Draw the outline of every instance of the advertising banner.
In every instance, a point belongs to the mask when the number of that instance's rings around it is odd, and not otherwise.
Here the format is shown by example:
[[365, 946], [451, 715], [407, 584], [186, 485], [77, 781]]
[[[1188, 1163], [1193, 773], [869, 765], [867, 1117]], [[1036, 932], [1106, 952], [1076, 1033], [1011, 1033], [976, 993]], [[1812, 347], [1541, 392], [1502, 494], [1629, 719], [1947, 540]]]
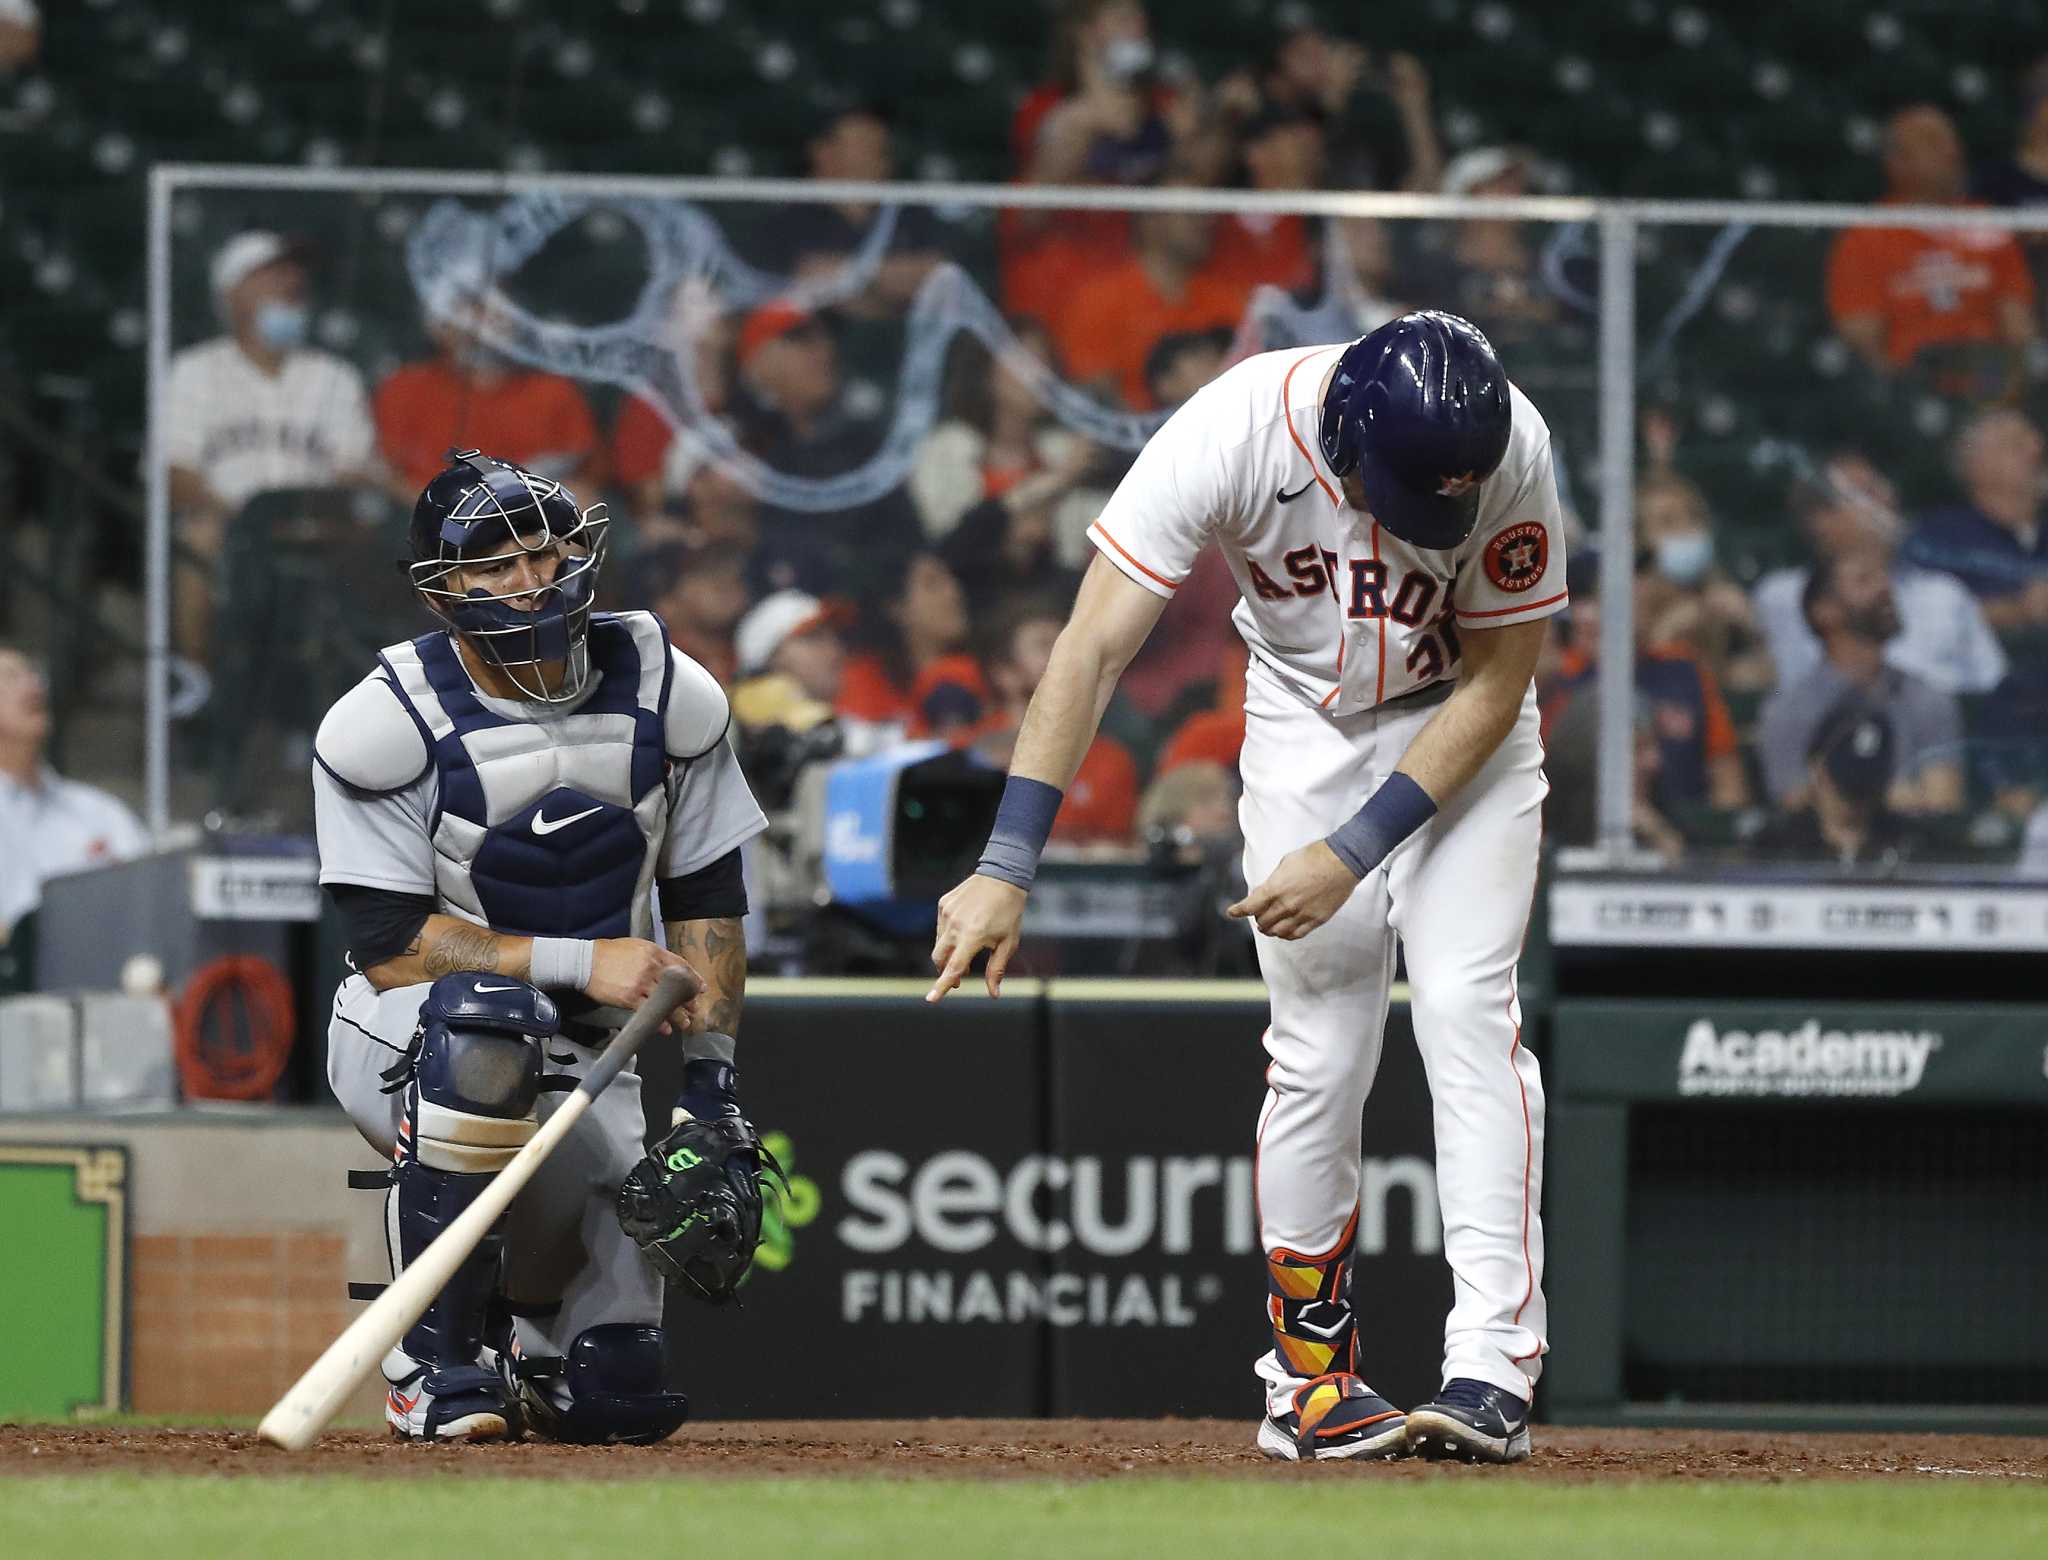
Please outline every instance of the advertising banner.
[[1982, 1004], [1861, 1005], [1775, 1001], [1711, 1003], [1567, 1000], [1556, 1006], [1556, 1078], [1558, 1097], [1578, 1101], [1746, 1101], [1977, 1102], [2048, 1106], [2048, 1009]]
[[[937, 1009], [922, 1003], [922, 984], [878, 996], [879, 982], [802, 981], [750, 999], [740, 1057], [744, 1100], [792, 1176], [738, 1305], [714, 1310], [685, 1298], [671, 1299], [672, 1374], [700, 1417], [1032, 1415], [1253, 1415], [1259, 1402], [1251, 1365], [1265, 1345], [1263, 1274], [1252, 1195], [1252, 1150], [1264, 1075], [1265, 1006], [1255, 985], [1063, 981], [1044, 988], [1013, 980], [998, 1003], [964, 992]], [[1396, 1006], [1366, 1127], [1359, 1291], [1382, 1297], [1360, 1320], [1365, 1368], [1381, 1390], [1413, 1398], [1434, 1388], [1451, 1282], [1442, 1263], [1427, 1098], [1404, 1007]], [[673, 1054], [665, 1047], [642, 1062], [650, 1108], [674, 1095]]]

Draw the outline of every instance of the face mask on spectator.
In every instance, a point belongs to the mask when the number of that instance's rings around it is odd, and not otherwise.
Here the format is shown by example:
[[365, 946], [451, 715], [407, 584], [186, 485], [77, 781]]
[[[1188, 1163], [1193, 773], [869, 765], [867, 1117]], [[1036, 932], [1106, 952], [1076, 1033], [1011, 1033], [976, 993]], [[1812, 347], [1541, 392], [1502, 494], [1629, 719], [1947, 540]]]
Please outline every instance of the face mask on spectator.
[[451, 349], [451, 355], [457, 365], [466, 373], [480, 374], [503, 370], [509, 366], [509, 360], [494, 349], [473, 338], [467, 338], [456, 343]]
[[1154, 56], [1151, 42], [1145, 38], [1126, 38], [1114, 39], [1105, 46], [1102, 56], [1103, 69], [1112, 80], [1122, 84], [1131, 83], [1151, 68]]
[[1902, 622], [1894, 599], [1888, 594], [1868, 605], [1845, 614], [1846, 625], [1860, 637], [1873, 642], [1884, 643], [1896, 636], [1901, 630]]
[[253, 322], [257, 336], [274, 351], [289, 351], [303, 344], [308, 334], [308, 311], [302, 306], [278, 302], [263, 303], [257, 310]]
[[1714, 546], [1711, 532], [1696, 532], [1663, 537], [1656, 543], [1656, 565], [1658, 573], [1668, 581], [1681, 586], [1694, 586], [1703, 578], [1713, 562]]

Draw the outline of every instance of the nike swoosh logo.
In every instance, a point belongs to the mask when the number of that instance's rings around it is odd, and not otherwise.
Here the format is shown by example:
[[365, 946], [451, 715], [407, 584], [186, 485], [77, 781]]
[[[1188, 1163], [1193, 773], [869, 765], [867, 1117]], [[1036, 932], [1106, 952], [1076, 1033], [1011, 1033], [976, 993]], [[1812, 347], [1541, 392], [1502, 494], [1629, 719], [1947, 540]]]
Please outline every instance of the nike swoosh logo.
[[516, 985], [492, 986], [477, 985], [472, 988], [474, 993], [481, 994], [488, 993], [507, 992], [521, 989]]
[[1316, 484], [1316, 479], [1312, 476], [1310, 480], [1291, 493], [1283, 489], [1276, 492], [1276, 501], [1280, 504], [1287, 504], [1300, 497]]
[[544, 836], [593, 815], [602, 810], [602, 804], [561, 819], [549, 820], [544, 815], [544, 811], [537, 810], [532, 820], [531, 829], [536, 836]]

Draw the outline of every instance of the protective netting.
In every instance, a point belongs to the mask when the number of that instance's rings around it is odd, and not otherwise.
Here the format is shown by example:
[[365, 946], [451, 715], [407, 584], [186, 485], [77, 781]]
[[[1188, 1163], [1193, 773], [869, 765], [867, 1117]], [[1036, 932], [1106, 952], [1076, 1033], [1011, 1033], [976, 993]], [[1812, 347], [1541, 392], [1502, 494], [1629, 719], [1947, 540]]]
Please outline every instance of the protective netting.
[[[384, 642], [425, 625], [386, 568], [400, 548], [404, 500], [448, 443], [490, 442], [513, 383], [552, 388], [521, 405], [533, 435], [508, 453], [609, 503], [619, 524], [603, 598], [612, 606], [653, 604], [667, 584], [649, 558], [670, 541], [700, 542], [706, 514], [744, 508], [761, 519], [746, 589], [754, 600], [781, 583], [872, 598], [911, 550], [946, 546], [966, 509], [1024, 477], [1063, 468], [1053, 527], [1060, 566], [1084, 565], [1086, 521], [1171, 405], [1242, 355], [1357, 337], [1407, 307], [1442, 305], [1480, 318], [1551, 425], [1568, 508], [1591, 494], [1596, 420], [1594, 247], [1582, 227], [1547, 222], [1338, 219], [1217, 211], [1047, 213], [972, 204], [841, 207], [826, 202], [674, 199], [541, 188], [488, 197], [399, 190], [210, 189], [195, 184], [173, 202], [171, 347], [175, 358], [220, 337], [223, 320], [209, 270], [241, 233], [276, 232], [301, 244], [310, 268], [311, 347], [339, 361], [331, 415], [312, 418], [315, 441], [368, 412], [372, 445], [350, 471], [306, 461], [318, 501], [249, 494], [205, 576], [215, 613], [202, 655], [214, 696], [187, 702], [180, 773], [231, 809], [293, 814], [305, 741], [318, 712]], [[766, 346], [802, 324], [826, 338], [814, 430], [793, 436], [789, 388], [769, 382]], [[1177, 685], [1125, 729], [1143, 774], [1200, 697]], [[958, 493], [960, 450], [1004, 443], [1012, 470], [990, 455]], [[1182, 685], [1214, 682], [1228, 602], [1220, 603], [1206, 667], [1177, 675]], [[580, 435], [548, 425], [568, 405], [589, 425]], [[352, 378], [364, 410], [344, 408]], [[1001, 603], [976, 592], [977, 617]]]
[[2032, 538], [2043, 482], [2029, 274], [2025, 241], [1991, 228], [1924, 234], [1896, 230], [1642, 224], [1638, 230], [1637, 685], [1636, 843], [1658, 854], [1824, 871], [2041, 870], [2026, 850], [2048, 776], [2041, 715], [2048, 710], [2048, 618], [2033, 607], [2048, 567]]
[[[959, 547], [962, 515], [1026, 478], [1044, 477], [1060, 579], [1086, 562], [1085, 523], [1170, 405], [1247, 353], [1355, 337], [1409, 306], [1445, 307], [1477, 320], [1550, 424], [1572, 558], [1574, 603], [1539, 674], [1552, 781], [1549, 839], [1591, 844], [1602, 726], [1632, 730], [1632, 848], [1656, 860], [1910, 874], [1924, 868], [2034, 872], [2048, 839], [2036, 817], [2048, 774], [2048, 590], [2021, 501], [2042, 483], [2032, 359], [2003, 338], [1995, 291], [2026, 284], [2002, 234], [1918, 250], [1909, 235], [1720, 222], [1637, 224], [1634, 322], [1636, 696], [1628, 709], [1597, 705], [1600, 246], [1596, 224], [1487, 217], [1311, 217], [1210, 209], [1051, 212], [962, 201], [865, 205], [791, 199], [693, 200], [550, 185], [481, 196], [367, 181], [361, 190], [183, 187], [173, 202], [170, 335], [178, 353], [220, 336], [208, 270], [236, 235], [260, 229], [298, 238], [311, 264], [311, 344], [337, 364], [306, 422], [309, 446], [360, 445], [347, 461], [308, 459], [301, 497], [239, 492], [222, 538], [180, 568], [213, 605], [211, 629], [186, 645], [214, 689], [182, 681], [181, 812], [213, 803], [292, 815], [312, 720], [382, 644], [423, 624], [391, 573], [406, 503], [447, 444], [518, 437], [509, 453], [610, 503], [619, 525], [604, 600], [619, 607], [676, 599], [673, 545], [741, 535], [750, 558], [741, 606], [787, 585], [878, 600], [919, 549]], [[1146, 775], [1230, 647], [1222, 628], [1120, 731]], [[1872, 338], [1844, 313], [1885, 311], [1885, 266], [1916, 301]], [[228, 462], [253, 432], [214, 407], [208, 451]], [[1829, 595], [1840, 554], [1849, 601]], [[766, 349], [801, 338], [811, 358]]]

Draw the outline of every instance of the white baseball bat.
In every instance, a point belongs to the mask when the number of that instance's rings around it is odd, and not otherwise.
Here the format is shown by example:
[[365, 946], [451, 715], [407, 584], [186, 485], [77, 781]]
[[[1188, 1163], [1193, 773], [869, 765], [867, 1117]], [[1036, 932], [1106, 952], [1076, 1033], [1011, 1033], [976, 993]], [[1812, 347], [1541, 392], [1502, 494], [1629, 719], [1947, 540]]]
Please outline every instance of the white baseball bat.
[[261, 1439], [290, 1451], [304, 1450], [427, 1308], [574, 1124], [672, 1011], [691, 996], [696, 983], [687, 971], [672, 967], [661, 972], [654, 989], [544, 1124], [461, 1215], [440, 1235], [345, 1329], [266, 1415], [257, 1429]]

